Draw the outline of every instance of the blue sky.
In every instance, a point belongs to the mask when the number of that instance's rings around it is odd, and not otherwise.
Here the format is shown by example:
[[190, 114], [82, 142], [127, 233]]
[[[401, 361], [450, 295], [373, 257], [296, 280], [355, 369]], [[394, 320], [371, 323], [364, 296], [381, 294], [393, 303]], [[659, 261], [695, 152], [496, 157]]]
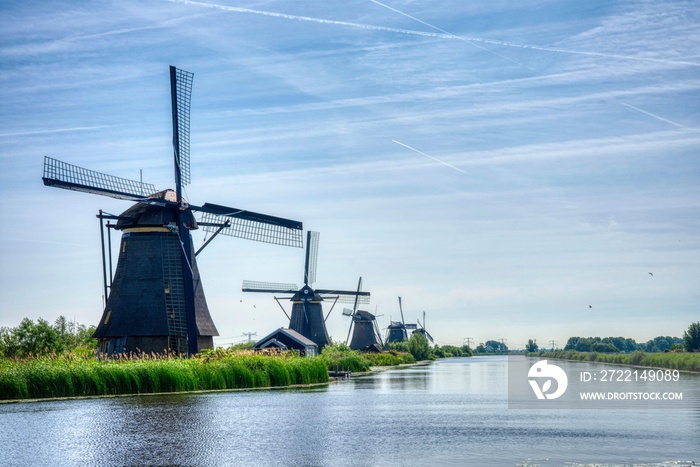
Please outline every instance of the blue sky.
[[[172, 186], [168, 64], [195, 73], [192, 106], [192, 182], [186, 193], [192, 203], [213, 202], [303, 221], [306, 229], [321, 231], [317, 287], [353, 289], [361, 275], [383, 327], [398, 316], [397, 296], [402, 296], [407, 317], [412, 322], [426, 310], [428, 328], [441, 344], [504, 338], [515, 348], [532, 339], [563, 344], [570, 335], [622, 335], [644, 341], [660, 334], [678, 336], [700, 316], [700, 34], [700, 8], [693, 1], [499, 1], [357, 0], [341, 1], [112, 1], [1, 2], [0, 9], [0, 215], [0, 326], [16, 326], [23, 317], [54, 319], [62, 314], [84, 324], [96, 324], [103, 310], [98, 209], [117, 214], [129, 207], [127, 202], [42, 186], [43, 155], [125, 178], [142, 178], [162, 189]], [[304, 251], [230, 238], [217, 238], [198, 258], [211, 313], [225, 343], [239, 340], [244, 332], [266, 333], [287, 323], [271, 296], [240, 293], [242, 279], [301, 283]], [[344, 340], [348, 324], [337, 307], [327, 322], [331, 336]]]

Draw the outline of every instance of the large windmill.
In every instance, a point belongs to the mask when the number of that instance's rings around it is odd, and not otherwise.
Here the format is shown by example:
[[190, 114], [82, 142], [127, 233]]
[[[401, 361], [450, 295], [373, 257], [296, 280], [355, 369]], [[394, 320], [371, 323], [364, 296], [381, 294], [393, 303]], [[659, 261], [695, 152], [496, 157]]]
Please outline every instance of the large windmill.
[[[107, 355], [134, 352], [171, 352], [195, 354], [201, 349], [213, 347], [213, 337], [218, 335], [207, 306], [192, 245], [191, 231], [201, 226], [208, 232], [287, 246], [302, 247], [302, 222], [295, 221], [209, 203], [199, 206], [189, 204], [182, 196], [183, 186], [190, 183], [189, 115], [193, 74], [170, 66], [175, 189], [157, 192], [153, 185], [104, 174], [45, 157], [43, 180], [45, 185], [138, 202], [118, 216], [97, 216], [117, 220], [114, 229], [123, 231], [117, 267], [111, 285], [102, 317], [94, 334], [99, 342], [98, 352]], [[200, 222], [195, 219], [194, 212], [203, 213]]]
[[387, 329], [387, 333], [386, 340], [387, 343], [396, 342], [400, 342], [408, 340], [408, 335], [407, 330], [411, 329], [416, 331], [417, 327], [415, 324], [406, 324], [404, 318], [402, 307], [402, 300], [400, 296], [398, 297], [401, 319], [401, 321], [391, 321]]
[[330, 312], [324, 317], [321, 303], [324, 299], [333, 299], [337, 302], [351, 303], [356, 300], [364, 304], [369, 303], [370, 292], [329, 289], [314, 289], [310, 286], [316, 281], [316, 271], [318, 252], [318, 244], [320, 233], [309, 231], [307, 235], [307, 241], [304, 274], [304, 285], [300, 288], [295, 284], [291, 284], [249, 281], [243, 281], [242, 292], [276, 293], [281, 294], [293, 294], [290, 299], [293, 303], [291, 317], [287, 315], [290, 320], [289, 328], [303, 335], [317, 344], [320, 352], [324, 346], [331, 343], [326, 327], [325, 322]]
[[[353, 309], [345, 308], [342, 314], [351, 318], [346, 343], [347, 344], [352, 331], [352, 338], [349, 342], [349, 347], [353, 350], [380, 351], [383, 346], [379, 328], [376, 319], [377, 316], [367, 311], [357, 309], [358, 301], [356, 298]], [[360, 277], [358, 284], [358, 292], [361, 290], [362, 278]]]

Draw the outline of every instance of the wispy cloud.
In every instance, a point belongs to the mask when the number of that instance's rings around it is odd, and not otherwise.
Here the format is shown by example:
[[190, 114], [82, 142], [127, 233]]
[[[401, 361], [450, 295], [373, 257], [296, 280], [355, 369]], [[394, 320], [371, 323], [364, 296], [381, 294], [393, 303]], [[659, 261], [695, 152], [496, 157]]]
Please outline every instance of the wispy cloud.
[[[458, 35], [450, 33], [428, 23], [374, 0], [368, 0], [390, 9], [439, 31], [438, 33], [366, 24], [281, 13], [263, 10], [252, 9], [188, 0], [164, 0], [169, 2], [209, 8], [229, 12], [251, 14], [291, 20], [300, 21], [378, 31], [382, 31], [402, 34], [464, 41], [471, 43], [475, 42], [517, 48], [576, 55], [584, 55], [612, 59], [619, 59], [698, 67], [700, 63], [679, 60], [652, 58], [640, 56], [633, 56], [574, 50], [508, 42], [478, 37]], [[487, 52], [522, 66], [529, 68], [525, 65], [504, 56], [494, 51], [481, 48]]]

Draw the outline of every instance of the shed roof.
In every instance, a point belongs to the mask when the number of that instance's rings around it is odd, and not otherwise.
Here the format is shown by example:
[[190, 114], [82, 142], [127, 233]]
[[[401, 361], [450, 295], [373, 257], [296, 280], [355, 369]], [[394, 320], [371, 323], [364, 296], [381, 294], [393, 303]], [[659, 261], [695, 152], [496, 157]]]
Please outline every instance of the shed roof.
[[[277, 337], [280, 333], [297, 342], [305, 347], [318, 347], [316, 343], [294, 330], [281, 327], [283, 328], [279, 328], [268, 335], [260, 339], [258, 342], [261, 345], [265, 344], [268, 341]], [[256, 343], [256, 347], [258, 346]]]

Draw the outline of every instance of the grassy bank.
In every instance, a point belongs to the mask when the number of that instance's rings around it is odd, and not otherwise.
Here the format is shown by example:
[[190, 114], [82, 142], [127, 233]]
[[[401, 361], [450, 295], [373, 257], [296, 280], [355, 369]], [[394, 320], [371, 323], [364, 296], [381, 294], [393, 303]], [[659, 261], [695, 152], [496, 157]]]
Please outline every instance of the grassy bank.
[[344, 345], [325, 346], [320, 358], [325, 361], [329, 370], [341, 369], [356, 372], [366, 372], [373, 366], [392, 366], [409, 363], [415, 363], [416, 359], [409, 353], [392, 350], [380, 353], [362, 353], [358, 351], [351, 350]]
[[700, 372], [700, 353], [675, 352], [659, 353], [646, 353], [642, 351], [637, 351], [630, 353], [610, 353], [580, 352], [572, 350], [565, 351], [561, 350], [552, 352], [540, 352], [532, 354], [541, 357], [579, 361], [585, 361], [653, 367], [656, 368], [664, 368], [688, 371]]
[[220, 352], [189, 359], [175, 358], [144, 359], [140, 358], [108, 361], [99, 361], [74, 355], [50, 356], [20, 360], [0, 359], [0, 400], [133, 394], [243, 388], [277, 387], [298, 384], [322, 383], [328, 381], [327, 363], [321, 358], [302, 358], [285, 355], [274, 356], [258, 355], [248, 352]]

